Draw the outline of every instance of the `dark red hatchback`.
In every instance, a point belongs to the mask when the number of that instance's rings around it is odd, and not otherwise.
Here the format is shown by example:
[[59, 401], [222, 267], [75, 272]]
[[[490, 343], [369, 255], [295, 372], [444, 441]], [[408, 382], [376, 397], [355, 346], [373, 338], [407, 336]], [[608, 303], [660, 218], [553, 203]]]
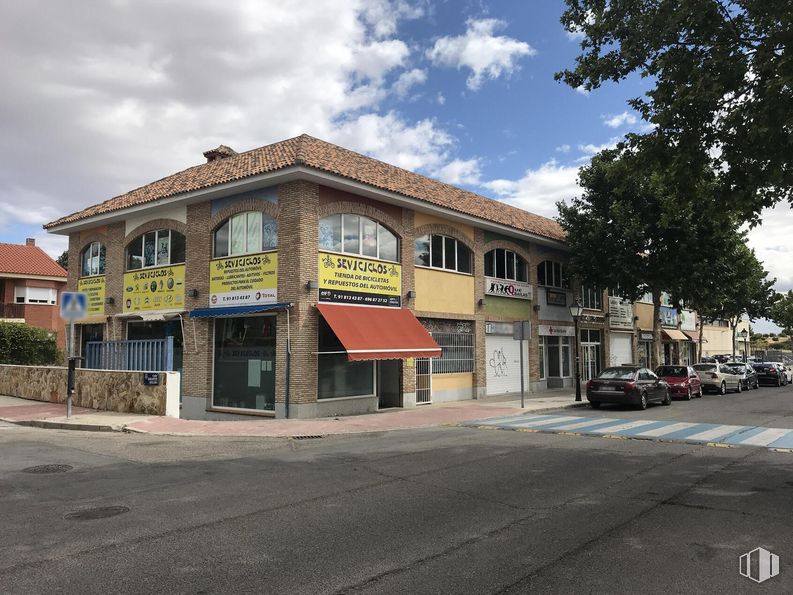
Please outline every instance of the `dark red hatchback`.
[[656, 402], [666, 405], [671, 405], [671, 398], [668, 384], [650, 370], [636, 366], [618, 366], [604, 369], [597, 377], [587, 382], [586, 389], [587, 398], [593, 408], [598, 408], [603, 403], [631, 404], [640, 409], [646, 409], [649, 402]]
[[693, 397], [703, 397], [703, 390], [700, 378], [695, 370], [691, 366], [677, 365], [666, 365], [658, 367], [655, 371], [656, 375], [663, 379], [668, 383], [670, 392], [673, 397], [680, 397], [689, 400]]

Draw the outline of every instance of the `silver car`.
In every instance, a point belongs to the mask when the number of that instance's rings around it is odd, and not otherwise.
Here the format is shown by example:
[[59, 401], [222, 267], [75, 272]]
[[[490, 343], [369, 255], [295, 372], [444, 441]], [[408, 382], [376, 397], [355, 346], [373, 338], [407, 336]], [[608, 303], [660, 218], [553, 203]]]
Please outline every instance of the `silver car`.
[[738, 393], [742, 392], [742, 385], [741, 376], [735, 374], [733, 368], [724, 364], [716, 363], [699, 363], [692, 366], [701, 380], [703, 392], [711, 391], [723, 395], [729, 390], [733, 390]]

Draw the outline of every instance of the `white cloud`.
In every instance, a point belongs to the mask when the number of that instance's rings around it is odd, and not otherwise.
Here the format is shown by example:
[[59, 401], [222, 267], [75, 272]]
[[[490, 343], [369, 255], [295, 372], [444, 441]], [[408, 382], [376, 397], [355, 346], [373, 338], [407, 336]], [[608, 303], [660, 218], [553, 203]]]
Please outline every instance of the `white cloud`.
[[583, 85], [581, 85], [577, 87], [576, 86], [575, 91], [578, 93], [586, 97], [590, 96], [590, 91], [586, 89]]
[[605, 116], [603, 116], [605, 126], [612, 128], [617, 128], [628, 125], [633, 125], [638, 122], [638, 118], [633, 114], [627, 111], [625, 111], [620, 114]]
[[422, 84], [427, 81], [427, 75], [425, 71], [420, 69], [411, 69], [413, 70], [402, 72], [392, 87], [395, 93], [400, 97], [405, 97], [412, 88], [417, 85]]
[[481, 173], [480, 163], [478, 159], [469, 159], [467, 160], [455, 159], [434, 172], [433, 176], [448, 184], [459, 185], [476, 185], [480, 183]]
[[562, 144], [554, 149], [558, 152], [565, 153], [569, 153], [571, 149], [571, 145], [567, 144]]
[[445, 96], [440, 92], [439, 91], [436, 97], [436, 100], [439, 105], [444, 105], [446, 101]]
[[506, 22], [495, 19], [468, 19], [466, 33], [459, 36], [448, 36], [439, 38], [425, 54], [435, 65], [470, 69], [471, 73], [466, 82], [468, 89], [477, 90], [485, 79], [493, 79], [513, 74], [519, 67], [516, 60], [524, 56], [533, 56], [537, 51], [527, 43], [508, 37], [494, 35], [495, 31], [504, 27]]
[[793, 244], [790, 239], [793, 222], [793, 209], [788, 203], [784, 203], [763, 212], [763, 219], [761, 225], [751, 230], [748, 235], [748, 243], [750, 247], [754, 248], [757, 255], [769, 272], [771, 277], [776, 277], [777, 281], [775, 288], [779, 291], [787, 291], [793, 289], [793, 269], [790, 265], [793, 260]]
[[558, 213], [556, 206], [556, 201], [566, 201], [580, 194], [580, 188], [577, 183], [579, 166], [561, 165], [554, 160], [545, 163], [538, 168], [527, 170], [521, 178], [517, 180], [498, 179], [487, 182], [482, 185], [492, 191], [502, 199], [511, 204], [534, 213], [548, 217], [555, 217]]
[[305, 132], [410, 168], [434, 172], [453, 159], [454, 138], [433, 120], [411, 120], [398, 111], [381, 112], [382, 100], [421, 82], [420, 70], [411, 69], [409, 44], [395, 36], [401, 21], [420, 17], [426, 5], [397, 0], [339, 0], [308, 11], [303, 0], [227, 3], [210, 0], [193, 0], [188, 11], [180, 4], [143, 0], [139, 2], [99, 2], [77, 8], [67, 3], [53, 3], [42, 21], [38, 2], [11, 3], [3, 9], [4, 36], [0, 49], [0, 75], [5, 86], [0, 101], [4, 132], [0, 137], [0, 229], [21, 223], [38, 224], [103, 200], [179, 170], [203, 162], [202, 152], [223, 143], [242, 151]]
[[594, 155], [604, 150], [617, 148], [616, 147], [621, 139], [618, 137], [613, 137], [606, 142], [598, 145], [592, 143], [582, 144], [578, 144], [578, 150], [584, 155], [578, 161], [587, 161]]

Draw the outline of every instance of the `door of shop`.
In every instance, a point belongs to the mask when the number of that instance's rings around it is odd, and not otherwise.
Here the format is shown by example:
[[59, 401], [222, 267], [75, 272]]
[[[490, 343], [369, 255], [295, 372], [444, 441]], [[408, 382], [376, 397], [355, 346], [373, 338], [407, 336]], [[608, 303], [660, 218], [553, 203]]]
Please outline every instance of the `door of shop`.
[[418, 358], [415, 360], [416, 378], [416, 404], [423, 404], [431, 403], [432, 399], [432, 387], [431, 358]]
[[590, 330], [581, 330], [581, 338], [582, 342], [581, 346], [583, 367], [582, 372], [582, 380], [587, 381], [597, 376], [600, 371], [600, 352], [601, 348], [600, 335], [600, 331]]
[[[514, 340], [512, 336], [488, 335], [486, 339], [486, 392], [487, 396], [506, 393], [519, 392], [521, 388], [521, 382], [520, 347], [519, 342]], [[523, 356], [524, 384], [528, 387], [528, 349], [524, 344]]]
[[631, 335], [622, 333], [616, 333], [612, 331], [610, 339], [610, 355], [609, 360], [611, 366], [618, 366], [633, 363], [632, 348], [633, 337]]

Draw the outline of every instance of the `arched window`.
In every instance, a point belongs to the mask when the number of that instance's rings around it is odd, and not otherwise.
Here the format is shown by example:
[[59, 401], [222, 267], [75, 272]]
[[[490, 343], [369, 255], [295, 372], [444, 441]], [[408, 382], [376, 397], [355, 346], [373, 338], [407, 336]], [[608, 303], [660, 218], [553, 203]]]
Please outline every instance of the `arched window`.
[[484, 272], [485, 276], [508, 280], [512, 280], [520, 282], [527, 282], [528, 278], [527, 262], [518, 254], [510, 250], [498, 248], [490, 251], [486, 253], [484, 261]]
[[133, 240], [127, 247], [127, 270], [155, 267], [185, 263], [186, 244], [184, 235], [174, 230], [164, 229], [142, 234]]
[[105, 271], [106, 251], [105, 246], [101, 243], [96, 241], [87, 245], [81, 253], [80, 260], [81, 264], [80, 273], [82, 277], [103, 275]]
[[363, 216], [352, 214], [337, 214], [322, 218], [319, 223], [319, 249], [396, 262], [399, 258], [399, 239], [395, 234], [378, 222]]
[[437, 234], [428, 234], [415, 239], [415, 265], [424, 266], [460, 272], [470, 274], [472, 270], [472, 262], [471, 251], [466, 245], [454, 238]]
[[278, 242], [278, 228], [276, 220], [260, 212], [251, 211], [235, 214], [218, 227], [214, 234], [213, 243], [213, 257], [216, 258], [261, 252], [276, 249]]
[[569, 284], [567, 279], [564, 275], [564, 269], [562, 263], [547, 260], [540, 263], [537, 268], [537, 273], [538, 285], [543, 286], [561, 288], [567, 288]]

